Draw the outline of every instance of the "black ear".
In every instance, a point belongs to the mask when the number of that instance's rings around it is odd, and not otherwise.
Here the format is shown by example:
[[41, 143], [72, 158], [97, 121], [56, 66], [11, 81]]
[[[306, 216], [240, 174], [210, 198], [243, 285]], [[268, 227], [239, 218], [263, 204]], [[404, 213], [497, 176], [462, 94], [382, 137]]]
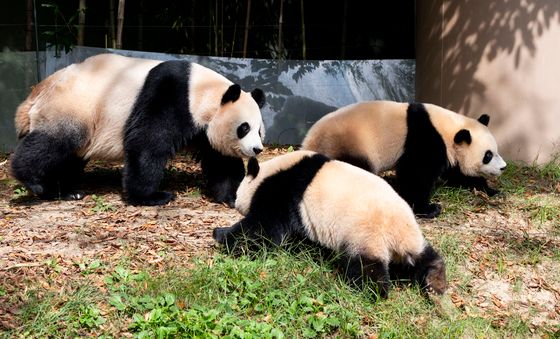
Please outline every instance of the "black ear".
[[471, 135], [469, 131], [465, 129], [462, 129], [458, 132], [457, 132], [454, 138], [454, 142], [457, 144], [461, 144], [463, 142], [467, 142], [465, 143], [470, 144], [472, 140]]
[[251, 157], [248, 162], [247, 170], [247, 174], [248, 176], [252, 176], [254, 178], [258, 175], [260, 168], [258, 161], [256, 158], [257, 157]]
[[482, 114], [478, 119], [479, 122], [486, 126], [488, 126], [488, 125], [490, 118], [487, 114]]
[[227, 90], [224, 94], [222, 98], [221, 103], [223, 105], [231, 101], [231, 102], [235, 102], [239, 98], [241, 93], [241, 89], [240, 85], [236, 84], [232, 84]]
[[266, 99], [264, 92], [260, 89], [256, 88], [251, 93], [251, 94], [253, 98], [256, 102], [258, 104], [259, 108], [261, 108], [265, 105]]

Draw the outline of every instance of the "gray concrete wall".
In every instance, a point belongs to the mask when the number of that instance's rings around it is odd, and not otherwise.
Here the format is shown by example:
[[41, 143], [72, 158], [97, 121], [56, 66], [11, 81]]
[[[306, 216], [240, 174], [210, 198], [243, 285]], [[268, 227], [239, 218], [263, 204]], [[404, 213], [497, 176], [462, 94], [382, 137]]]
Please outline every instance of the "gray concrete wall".
[[[6, 50], [0, 53], [0, 152], [8, 152], [12, 150], [15, 144], [16, 137], [13, 119], [15, 111], [17, 107], [29, 93], [32, 87], [37, 81], [37, 65], [35, 52], [14, 52]], [[40, 58], [45, 58], [42, 53]]]
[[[196, 62], [219, 72], [248, 90], [258, 87], [266, 91], [267, 103], [263, 109], [263, 116], [267, 130], [265, 142], [275, 144], [299, 144], [309, 127], [321, 116], [339, 107], [363, 100], [384, 99], [403, 101], [414, 100], [415, 60], [302, 61], [287, 61], [190, 56], [82, 47], [76, 47], [72, 52], [57, 59], [52, 51], [48, 51], [45, 58], [43, 75], [48, 75], [65, 66], [75, 62], [79, 62], [92, 55], [105, 52], [116, 53], [129, 56], [162, 60], [183, 59]], [[13, 126], [13, 115], [18, 104], [24, 100], [34, 82], [35, 63], [34, 54], [22, 54], [19, 58], [12, 53], [16, 66], [6, 66], [12, 73], [0, 73], [0, 84], [12, 93], [0, 91], [0, 102], [9, 101], [9, 104], [0, 106], [0, 117], [2, 124], [1, 151], [12, 151], [16, 143]]]

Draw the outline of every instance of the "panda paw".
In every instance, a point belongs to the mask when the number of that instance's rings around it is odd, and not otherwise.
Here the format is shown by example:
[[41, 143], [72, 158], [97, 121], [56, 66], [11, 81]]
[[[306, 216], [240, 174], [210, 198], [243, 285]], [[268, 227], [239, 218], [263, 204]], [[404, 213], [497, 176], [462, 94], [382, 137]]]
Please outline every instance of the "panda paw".
[[227, 233], [228, 233], [229, 227], [218, 227], [213, 230], [213, 234], [212, 235], [213, 237], [218, 243], [223, 244], [225, 241]]
[[64, 200], [80, 200], [84, 198], [85, 197], [85, 193], [82, 191], [71, 191], [61, 195], [61, 199]]
[[175, 194], [168, 192], [162, 191], [158, 191], [146, 197], [141, 197], [129, 196], [127, 200], [129, 204], [137, 206], [138, 205], [149, 206], [164, 205], [175, 199]]
[[486, 194], [490, 197], [492, 197], [500, 193], [500, 191], [496, 189], [494, 189], [490, 187], [486, 187], [484, 190]]
[[421, 209], [416, 209], [415, 212], [416, 216], [420, 218], [425, 218], [429, 219], [434, 218], [440, 215], [442, 210], [441, 205], [439, 204], [433, 203], [428, 205], [426, 206], [428, 207]]

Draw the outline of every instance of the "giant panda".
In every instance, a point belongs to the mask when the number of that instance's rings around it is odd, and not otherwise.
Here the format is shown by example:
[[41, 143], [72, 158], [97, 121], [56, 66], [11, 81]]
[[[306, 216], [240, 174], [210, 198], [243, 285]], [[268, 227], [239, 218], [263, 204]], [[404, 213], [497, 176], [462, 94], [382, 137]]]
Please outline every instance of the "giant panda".
[[94, 159], [113, 160], [124, 160], [123, 177], [124, 196], [128, 203], [135, 205], [164, 205], [174, 198], [174, 194], [158, 190], [166, 163], [178, 151], [186, 147], [195, 151], [200, 161], [209, 194], [215, 200], [233, 205], [235, 198], [235, 192], [245, 173], [243, 158], [254, 156], [263, 150], [264, 126], [260, 111], [265, 101], [264, 93], [258, 88], [248, 93], [222, 75], [195, 63], [177, 60], [165, 62], [110, 54], [100, 54], [57, 71], [34, 87], [28, 98], [18, 107], [15, 118], [16, 130], [20, 140], [11, 159], [11, 172], [24, 186], [41, 198], [81, 199], [84, 193], [74, 190], [74, 186], [87, 161]]
[[485, 114], [481, 115], [478, 120], [461, 115], [433, 104], [395, 102], [374, 100], [356, 103], [341, 108], [324, 116], [313, 124], [302, 141], [302, 148], [319, 152], [333, 158], [348, 162], [377, 174], [387, 170], [396, 169], [396, 178], [395, 187], [401, 196], [412, 206], [418, 217], [434, 218], [441, 213], [440, 204], [430, 203], [432, 192], [438, 179], [444, 174], [453, 185], [474, 188], [486, 191], [490, 196], [498, 192], [487, 185], [486, 178], [498, 177], [506, 169], [506, 164], [499, 154], [496, 141], [488, 128], [489, 116]]
[[264, 240], [280, 246], [287, 239], [307, 239], [339, 254], [342, 259], [342, 269], [351, 282], [361, 284], [367, 280], [377, 283], [379, 294], [383, 297], [387, 296], [392, 278], [407, 279], [418, 282], [425, 292], [431, 290], [439, 294], [443, 293], [446, 287], [445, 261], [424, 238], [410, 206], [403, 200], [385, 180], [367, 171], [344, 162], [331, 159], [313, 151], [298, 150], [271, 159], [260, 164], [255, 158], [249, 159], [247, 173], [237, 191], [235, 207], [245, 217], [230, 227], [218, 227], [213, 230], [213, 239], [231, 249], [241, 240]]

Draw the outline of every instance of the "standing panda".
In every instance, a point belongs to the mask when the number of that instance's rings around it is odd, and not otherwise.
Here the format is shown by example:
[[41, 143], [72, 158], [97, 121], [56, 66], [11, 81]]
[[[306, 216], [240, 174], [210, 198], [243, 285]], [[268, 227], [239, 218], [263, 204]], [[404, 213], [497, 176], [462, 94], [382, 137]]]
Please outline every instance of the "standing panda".
[[197, 150], [210, 195], [217, 201], [234, 205], [236, 188], [243, 178], [245, 171], [242, 159], [257, 155], [263, 149], [264, 127], [260, 110], [266, 101], [263, 92], [257, 88], [249, 94], [221, 75], [198, 64], [184, 61], [159, 61], [126, 57], [113, 54], [100, 54], [58, 71], [35, 86], [28, 98], [18, 108], [15, 119], [16, 129], [20, 141], [11, 160], [12, 175], [31, 191], [41, 198], [82, 199], [83, 193], [72, 190], [88, 159], [124, 160], [123, 183], [126, 200], [132, 205], [164, 205], [175, 197], [172, 193], [158, 190], [166, 163], [178, 151], [188, 146]]
[[458, 114], [433, 104], [411, 103], [402, 103], [387, 101], [367, 101], [346, 106], [324, 116], [310, 128], [302, 143], [302, 148], [319, 152], [333, 158], [348, 162], [377, 174], [390, 169], [396, 169], [396, 188], [400, 195], [412, 206], [415, 213], [420, 217], [434, 218], [440, 214], [441, 206], [429, 202], [436, 182], [443, 173], [453, 184], [483, 190], [492, 195], [498, 192], [488, 186], [486, 179], [499, 176], [507, 166], [498, 153], [496, 141], [487, 127], [489, 120], [488, 115], [483, 115], [477, 120]]
[[418, 283], [425, 290], [430, 290], [440, 294], [446, 289], [445, 263], [443, 259], [427, 242], [423, 236], [411, 208], [393, 189], [386, 181], [373, 174], [344, 162], [333, 160], [315, 152], [300, 150], [280, 156], [259, 164], [254, 157], [249, 160], [247, 174], [237, 190], [236, 209], [245, 216], [242, 220], [230, 227], [215, 228], [213, 232], [214, 240], [232, 249], [239, 240], [263, 238], [277, 245], [291, 237], [307, 239], [342, 254], [343, 269], [350, 281], [360, 284], [366, 279], [378, 284], [380, 296], [387, 297], [391, 278], [409, 279]]

